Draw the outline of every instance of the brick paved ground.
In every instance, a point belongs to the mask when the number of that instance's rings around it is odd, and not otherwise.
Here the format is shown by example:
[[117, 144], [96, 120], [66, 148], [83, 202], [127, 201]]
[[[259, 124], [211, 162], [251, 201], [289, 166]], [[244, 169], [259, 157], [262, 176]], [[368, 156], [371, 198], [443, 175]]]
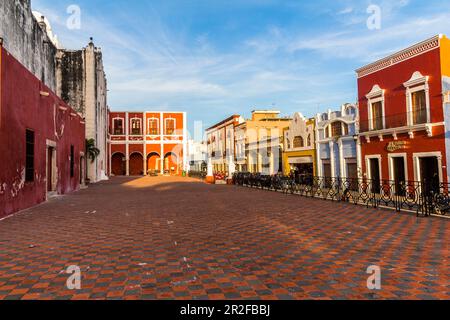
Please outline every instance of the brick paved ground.
[[[450, 299], [449, 268], [449, 220], [436, 218], [417, 218], [412, 215], [400, 214], [275, 193], [228, 186], [209, 186], [194, 180], [177, 178], [116, 178], [111, 181], [50, 202], [0, 222], [0, 299], [258, 299]], [[82, 270], [82, 290], [70, 292], [65, 285], [68, 275], [64, 272], [69, 265], [79, 265]], [[379, 265], [382, 269], [382, 291], [368, 291], [366, 270], [369, 265]]]

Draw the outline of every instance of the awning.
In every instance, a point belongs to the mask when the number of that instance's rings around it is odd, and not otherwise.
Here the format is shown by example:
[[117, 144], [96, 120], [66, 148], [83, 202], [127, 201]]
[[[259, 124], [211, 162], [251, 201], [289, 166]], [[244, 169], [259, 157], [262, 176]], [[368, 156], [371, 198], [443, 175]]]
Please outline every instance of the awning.
[[288, 159], [290, 165], [291, 164], [306, 164], [313, 163], [313, 157], [311, 156], [305, 156], [303, 157], [293, 157]]

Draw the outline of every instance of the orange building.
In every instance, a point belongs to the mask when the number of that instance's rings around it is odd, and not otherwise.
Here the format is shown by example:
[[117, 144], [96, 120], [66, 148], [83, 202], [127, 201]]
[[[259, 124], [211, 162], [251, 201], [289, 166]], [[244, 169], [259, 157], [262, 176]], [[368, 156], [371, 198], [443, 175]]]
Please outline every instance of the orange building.
[[137, 176], [151, 174], [162, 174], [179, 175], [186, 169], [187, 159], [186, 149], [187, 143], [186, 112], [163, 112], [149, 111], [147, 112], [110, 112], [109, 117], [109, 173], [113, 176]]

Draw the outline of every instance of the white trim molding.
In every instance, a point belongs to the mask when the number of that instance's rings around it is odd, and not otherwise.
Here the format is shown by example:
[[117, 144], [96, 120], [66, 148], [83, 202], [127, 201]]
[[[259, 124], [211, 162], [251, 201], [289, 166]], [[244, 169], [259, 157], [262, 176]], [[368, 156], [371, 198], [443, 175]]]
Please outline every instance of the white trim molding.
[[[112, 119], [112, 135], [115, 136], [124, 136], [126, 134], [125, 129], [125, 119], [121, 117], [115, 117], [113, 118]], [[115, 134], [115, 121], [117, 120], [121, 120], [122, 122], [122, 132], [124, 132], [120, 135]]]
[[442, 153], [440, 152], [424, 152], [420, 153], [414, 153], [413, 155], [414, 171], [414, 175], [415, 181], [420, 181], [421, 176], [420, 163], [420, 158], [431, 157], [436, 157], [438, 161], [439, 181], [441, 184], [443, 181], [443, 176], [442, 157]]
[[381, 89], [379, 85], [374, 85], [372, 89], [366, 96], [368, 100], [368, 104], [367, 105], [368, 109], [368, 113], [369, 131], [373, 131], [374, 130], [373, 121], [373, 113], [372, 108], [373, 104], [380, 102], [381, 102], [382, 108], [382, 119], [383, 123], [382, 124], [384, 129], [386, 128], [385, 109], [385, 90]]
[[[143, 132], [142, 119], [138, 117], [132, 117], [134, 118], [130, 118], [130, 129], [131, 127], [130, 134], [128, 135], [133, 136], [142, 136], [143, 134]], [[133, 134], [133, 121], [134, 121], [137, 120], [139, 121], [139, 124], [140, 134]]]
[[412, 97], [413, 93], [421, 91], [425, 91], [426, 104], [427, 120], [426, 124], [431, 122], [430, 103], [429, 90], [429, 86], [428, 82], [429, 78], [428, 76], [424, 76], [417, 70], [408, 81], [403, 84], [406, 89], [406, 96], [407, 116], [408, 126], [414, 126], [413, 111], [413, 104]]
[[[160, 119], [159, 119], [155, 117], [150, 117], [152, 118], [147, 118], [147, 130], [146, 135], [151, 136], [159, 136], [160, 134]], [[150, 121], [156, 121], [157, 133], [155, 134], [150, 134], [149, 129], [150, 131], [151, 126], [150, 125]]]
[[[172, 136], [177, 134], [176, 119], [171, 117], [167, 118], [165, 118], [164, 121], [164, 136]], [[174, 132], [171, 134], [167, 134], [167, 122], [170, 120], [174, 122]]]
[[372, 180], [372, 175], [370, 163], [370, 160], [375, 159], [377, 159], [379, 164], [380, 178], [379, 176], [380, 181], [381, 181], [383, 177], [382, 166], [382, 156], [379, 154], [375, 155], [367, 155], [365, 158], [366, 164], [366, 168], [367, 178], [370, 180]]
[[395, 180], [394, 173], [394, 164], [393, 162], [394, 158], [403, 158], [404, 160], [405, 181], [409, 181], [408, 166], [407, 158], [407, 154], [405, 153], [393, 153], [388, 155], [389, 176], [389, 180], [393, 181]]

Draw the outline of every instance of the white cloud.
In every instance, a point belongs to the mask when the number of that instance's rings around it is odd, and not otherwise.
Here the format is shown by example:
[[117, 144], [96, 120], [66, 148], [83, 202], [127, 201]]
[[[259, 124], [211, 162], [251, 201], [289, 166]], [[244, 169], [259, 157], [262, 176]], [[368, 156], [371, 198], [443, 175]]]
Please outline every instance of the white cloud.
[[340, 11], [339, 10], [337, 14], [340, 15], [344, 15], [349, 14], [354, 12], [354, 8], [352, 7], [348, 7], [344, 9]]

